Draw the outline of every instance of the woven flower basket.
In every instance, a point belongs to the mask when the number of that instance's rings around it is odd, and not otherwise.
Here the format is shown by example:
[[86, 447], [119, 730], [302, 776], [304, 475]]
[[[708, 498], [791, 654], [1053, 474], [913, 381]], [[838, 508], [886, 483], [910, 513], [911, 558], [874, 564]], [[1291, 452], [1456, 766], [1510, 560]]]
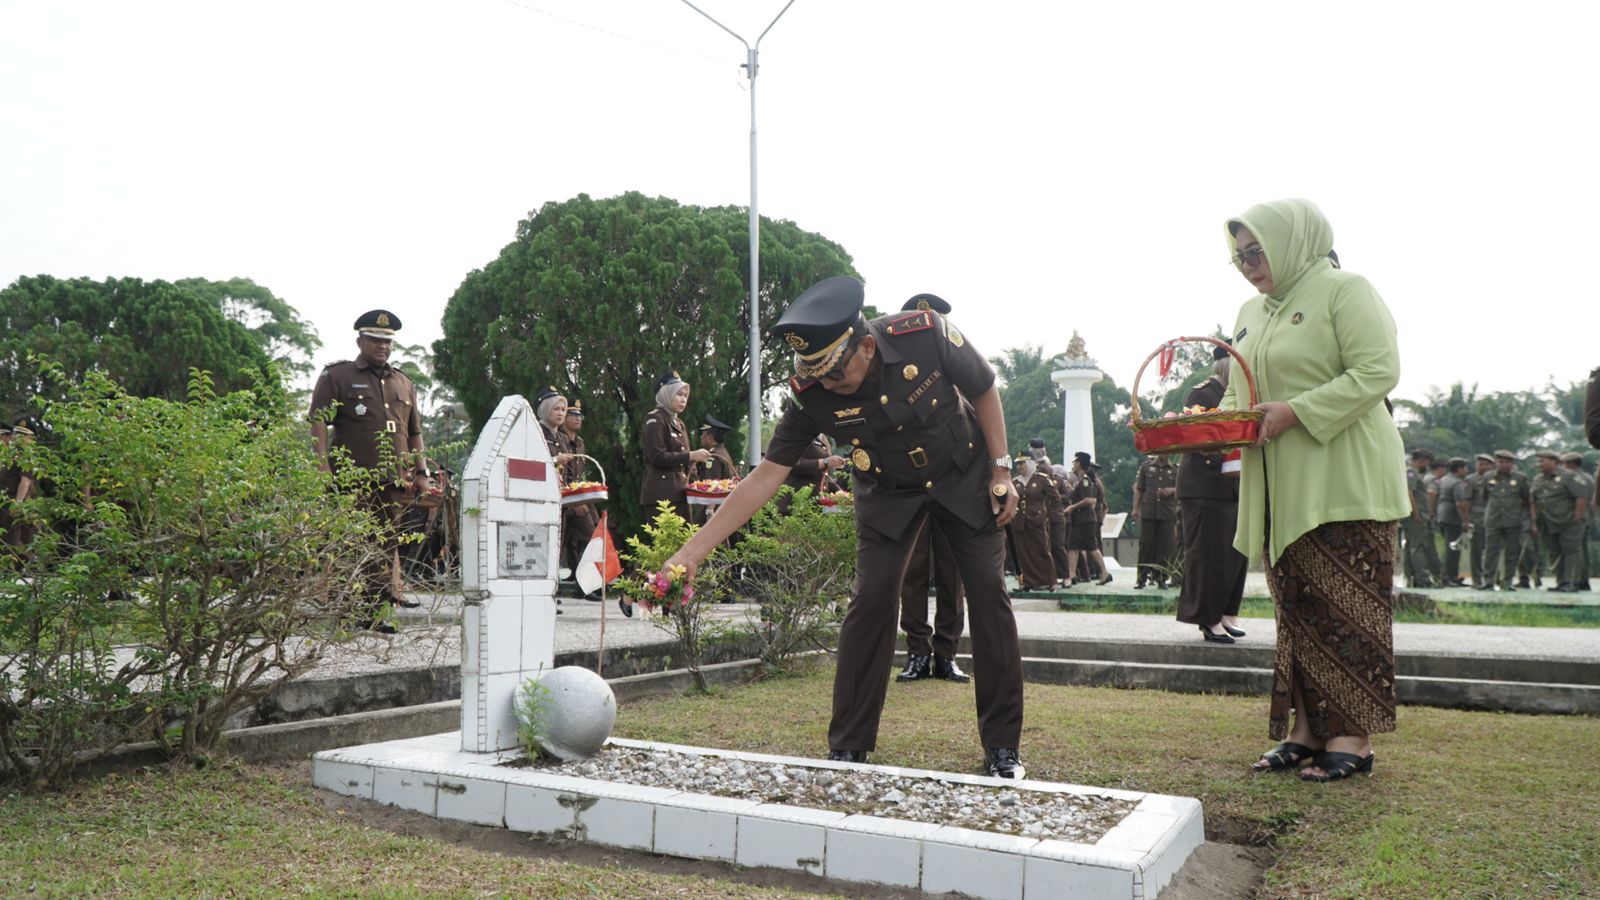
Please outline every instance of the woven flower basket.
[[599, 471], [600, 478], [599, 482], [577, 482], [570, 486], [563, 486], [561, 490], [561, 506], [569, 506], [588, 503], [598, 503], [609, 499], [604, 470], [594, 458], [584, 454], [573, 454], [576, 458], [587, 460]]
[[1253, 374], [1240, 354], [1225, 342], [1215, 338], [1186, 336], [1164, 342], [1146, 358], [1136, 374], [1132, 390], [1130, 427], [1133, 431], [1136, 449], [1142, 454], [1170, 454], [1184, 452], [1210, 452], [1251, 445], [1257, 440], [1263, 413], [1253, 409], [1231, 410], [1142, 420], [1138, 394], [1139, 381], [1150, 362], [1171, 346], [1183, 342], [1203, 342], [1222, 347], [1232, 356], [1247, 383], [1250, 407], [1257, 403], [1257, 392]]

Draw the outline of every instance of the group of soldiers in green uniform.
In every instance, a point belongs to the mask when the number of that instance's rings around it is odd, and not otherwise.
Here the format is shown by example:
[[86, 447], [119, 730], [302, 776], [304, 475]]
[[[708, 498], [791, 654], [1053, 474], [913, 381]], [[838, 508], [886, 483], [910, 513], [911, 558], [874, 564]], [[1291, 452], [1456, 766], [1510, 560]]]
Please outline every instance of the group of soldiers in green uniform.
[[[1465, 458], [1436, 461], [1428, 450], [1413, 450], [1407, 478], [1413, 512], [1402, 524], [1404, 571], [1411, 587], [1466, 587], [1461, 575], [1463, 553], [1468, 557], [1472, 588], [1508, 591], [1543, 586], [1545, 570], [1554, 582], [1549, 591], [1571, 593], [1590, 590], [1588, 541], [1596, 500], [1596, 480], [1584, 470], [1581, 452], [1537, 451], [1538, 474], [1531, 477], [1517, 468], [1517, 456], [1508, 450], [1477, 454], [1472, 473]], [[1435, 535], [1442, 537], [1446, 552], [1441, 562]]]

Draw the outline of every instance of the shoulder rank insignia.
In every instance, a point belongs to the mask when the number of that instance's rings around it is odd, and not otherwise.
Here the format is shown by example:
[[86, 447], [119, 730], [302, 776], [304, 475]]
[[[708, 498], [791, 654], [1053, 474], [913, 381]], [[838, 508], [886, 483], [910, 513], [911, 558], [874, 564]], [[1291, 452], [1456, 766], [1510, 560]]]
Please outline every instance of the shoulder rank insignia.
[[934, 314], [927, 310], [919, 310], [894, 317], [885, 326], [885, 331], [892, 336], [896, 336], [931, 329], [934, 324], [933, 318]]
[[961, 348], [964, 344], [964, 337], [960, 331], [947, 318], [945, 321], [946, 333], [952, 345]]
[[798, 376], [791, 376], [790, 381], [791, 390], [798, 394], [808, 389], [817, 383], [817, 379], [803, 379]]

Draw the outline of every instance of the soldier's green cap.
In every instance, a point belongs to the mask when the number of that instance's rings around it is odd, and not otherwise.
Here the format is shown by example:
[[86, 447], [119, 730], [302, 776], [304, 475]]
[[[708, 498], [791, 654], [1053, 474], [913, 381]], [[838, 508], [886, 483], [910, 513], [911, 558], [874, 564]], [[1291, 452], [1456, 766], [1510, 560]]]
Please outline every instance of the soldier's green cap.
[[1537, 451], [1534, 455], [1538, 458], [1556, 460], [1554, 461], [1559, 461], [1561, 457], [1556, 451], [1546, 449]]
[[1432, 460], [1433, 458], [1431, 451], [1424, 449], [1416, 449], [1410, 452], [1410, 459], [1414, 460], [1423, 459]]
[[1448, 460], [1448, 465], [1450, 468], [1463, 467], [1469, 464], [1466, 459], [1458, 457], [1453, 457]]
[[1583, 461], [1583, 455], [1578, 452], [1568, 452], [1560, 455], [1560, 461], [1564, 463], [1579, 462]]
[[1494, 452], [1494, 456], [1497, 460], [1501, 459], [1515, 461], [1517, 457], [1510, 450], [1500, 449]]
[[1494, 455], [1489, 453], [1477, 453], [1475, 459], [1493, 463], [1495, 459]]

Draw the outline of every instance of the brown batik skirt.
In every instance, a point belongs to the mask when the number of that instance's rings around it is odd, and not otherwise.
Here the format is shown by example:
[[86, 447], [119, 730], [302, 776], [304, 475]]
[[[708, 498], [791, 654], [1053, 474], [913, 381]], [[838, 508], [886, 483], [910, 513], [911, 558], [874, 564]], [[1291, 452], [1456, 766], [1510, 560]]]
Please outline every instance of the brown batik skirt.
[[1297, 539], [1265, 574], [1276, 605], [1277, 639], [1269, 725], [1270, 739], [1281, 740], [1287, 735], [1294, 691], [1298, 687], [1311, 733], [1321, 738], [1366, 735], [1395, 731], [1392, 587], [1397, 525], [1370, 521], [1326, 523]]

